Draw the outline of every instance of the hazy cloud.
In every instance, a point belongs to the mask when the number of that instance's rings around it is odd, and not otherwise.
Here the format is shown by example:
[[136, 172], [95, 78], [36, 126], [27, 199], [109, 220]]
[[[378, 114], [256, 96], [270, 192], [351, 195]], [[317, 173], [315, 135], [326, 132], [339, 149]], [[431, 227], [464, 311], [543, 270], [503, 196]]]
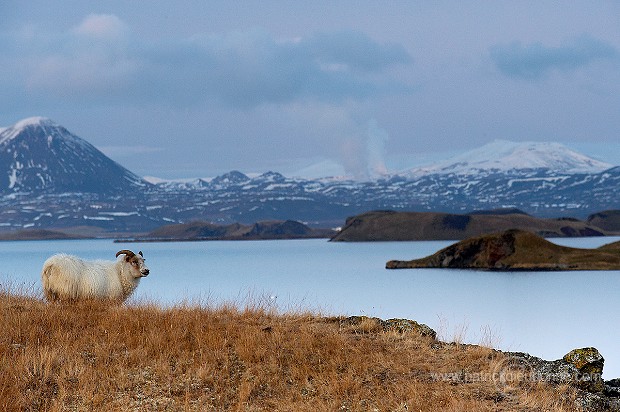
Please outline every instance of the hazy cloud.
[[583, 67], [597, 60], [610, 60], [618, 57], [618, 52], [613, 46], [589, 36], [583, 36], [567, 42], [558, 47], [548, 46], [538, 43], [526, 45], [516, 42], [506, 45], [497, 45], [490, 48], [490, 55], [497, 68], [506, 76], [527, 79], [537, 79], [542, 77], [553, 70], [571, 71]]
[[24, 99], [24, 104], [32, 105], [34, 98], [38, 103], [53, 102], [58, 106], [66, 102], [84, 102], [93, 103], [108, 102], [123, 95], [138, 72], [141, 63], [133, 57], [129, 47], [130, 32], [127, 26], [116, 16], [90, 14], [74, 27], [62, 32], [46, 31], [39, 27], [27, 24], [17, 30], [3, 33], [0, 47], [3, 57], [2, 69], [12, 75], [0, 77], [0, 88], [4, 90], [19, 89], [19, 93], [15, 93], [12, 103], [15, 107], [20, 104], [20, 99]]
[[90, 36], [95, 38], [110, 39], [116, 39], [124, 36], [128, 29], [124, 22], [121, 21], [121, 19], [114, 15], [108, 14], [90, 14], [77, 26], [73, 30], [75, 34]]
[[403, 47], [392, 45], [380, 45], [364, 35], [347, 32], [317, 35], [306, 39], [278, 39], [261, 30], [217, 35], [196, 36], [167, 50], [152, 50], [147, 59], [147, 78], [168, 85], [168, 92], [173, 94], [180, 93], [190, 100], [213, 98], [234, 106], [249, 107], [265, 103], [285, 103], [300, 99], [314, 99], [331, 102], [349, 98], [359, 99], [379, 92], [389, 82], [381, 77], [385, 68], [394, 65], [409, 62], [408, 56]]
[[393, 90], [393, 85], [399, 81], [391, 78], [386, 69], [392, 66], [409, 63], [410, 59], [404, 48], [396, 44], [380, 44], [362, 33], [352, 32], [323, 33], [295, 39], [280, 39], [263, 30], [196, 35], [188, 39], [169, 39], [165, 42], [144, 43], [132, 35], [130, 27], [113, 14], [91, 14], [66, 33], [49, 33], [33, 32], [28, 38], [20, 37], [20, 45], [6, 61], [13, 64], [14, 71], [21, 74], [24, 87], [34, 95], [52, 100], [58, 99], [131, 103], [157, 102], [173, 106], [185, 106], [207, 101], [222, 102], [233, 107], [247, 108], [266, 103], [285, 103], [307, 99], [330, 102], [364, 98]]
[[100, 146], [96, 148], [109, 157], [119, 158], [126, 157], [134, 157], [137, 155], [156, 153], [165, 151], [164, 147], [157, 147], [138, 145], [127, 145], [123, 146]]
[[41, 58], [32, 69], [26, 81], [27, 89], [37, 95], [46, 95], [50, 98], [58, 98], [72, 100], [87, 100], [91, 98], [97, 100], [114, 98], [120, 96], [128, 85], [129, 76], [136, 73], [137, 63], [125, 58], [117, 58], [112, 54], [101, 52], [94, 52], [71, 56], [58, 55]]
[[361, 32], [344, 32], [318, 34], [306, 40], [299, 42], [299, 49], [311, 56], [316, 63], [328, 66], [333, 65], [343, 70], [376, 72], [394, 64], [410, 63], [410, 57], [402, 46], [395, 44], [378, 44]]

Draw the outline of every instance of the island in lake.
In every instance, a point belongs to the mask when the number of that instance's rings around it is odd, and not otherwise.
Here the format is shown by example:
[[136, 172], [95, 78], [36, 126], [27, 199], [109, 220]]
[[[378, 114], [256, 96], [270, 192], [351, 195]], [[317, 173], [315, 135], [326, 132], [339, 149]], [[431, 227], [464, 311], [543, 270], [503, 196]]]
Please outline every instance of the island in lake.
[[411, 268], [445, 268], [514, 271], [591, 270], [620, 270], [620, 241], [608, 244], [595, 249], [582, 249], [557, 245], [533, 233], [519, 230], [508, 230], [503, 232], [469, 238], [451, 245], [425, 258], [406, 261], [393, 260], [386, 263], [386, 268], [390, 269]]
[[563, 217], [551, 219], [541, 218], [529, 215], [518, 209], [511, 208], [505, 209], [473, 212], [466, 214], [457, 214], [433, 212], [372, 211], [348, 218], [344, 227], [331, 240], [352, 242], [367, 241], [407, 241], [430, 240], [460, 240], [511, 229], [518, 229], [532, 232], [544, 237], [574, 237], [620, 235], [620, 210], [604, 211], [591, 215], [584, 221], [570, 217]]
[[329, 238], [335, 234], [331, 229], [322, 229], [312, 228], [300, 222], [291, 220], [281, 221], [275, 220], [273, 221], [262, 221], [249, 225], [237, 223], [226, 225], [220, 225], [202, 221], [197, 221], [181, 224], [166, 225], [155, 230], [146, 235], [128, 239], [121, 239], [125, 241], [155, 242], [160, 241], [193, 241], [216, 240], [261, 240]]

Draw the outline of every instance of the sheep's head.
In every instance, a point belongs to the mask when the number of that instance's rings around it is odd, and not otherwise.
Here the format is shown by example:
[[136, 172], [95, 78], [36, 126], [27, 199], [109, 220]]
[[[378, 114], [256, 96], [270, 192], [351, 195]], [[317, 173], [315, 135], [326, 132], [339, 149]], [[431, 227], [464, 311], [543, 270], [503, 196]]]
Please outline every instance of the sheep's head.
[[124, 254], [125, 256], [124, 261], [130, 264], [132, 271], [136, 272], [135, 278], [144, 277], [148, 276], [150, 269], [146, 266], [142, 251], [140, 251], [137, 255], [133, 252], [129, 250], [122, 250], [116, 253], [116, 257]]

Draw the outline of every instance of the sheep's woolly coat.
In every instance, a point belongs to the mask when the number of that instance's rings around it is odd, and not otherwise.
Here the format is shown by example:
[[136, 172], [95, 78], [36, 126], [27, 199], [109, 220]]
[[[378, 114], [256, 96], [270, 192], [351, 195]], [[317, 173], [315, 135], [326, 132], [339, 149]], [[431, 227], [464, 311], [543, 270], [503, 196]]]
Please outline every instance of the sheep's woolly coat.
[[132, 267], [132, 263], [123, 254], [115, 261], [107, 261], [103, 260], [85, 261], [75, 256], [64, 254], [55, 254], [45, 261], [42, 271], [42, 282], [44, 294], [49, 301], [68, 301], [84, 299], [106, 299], [123, 301], [131, 295], [138, 285], [141, 277], [140, 269], [145, 268], [142, 259], [140, 267]]

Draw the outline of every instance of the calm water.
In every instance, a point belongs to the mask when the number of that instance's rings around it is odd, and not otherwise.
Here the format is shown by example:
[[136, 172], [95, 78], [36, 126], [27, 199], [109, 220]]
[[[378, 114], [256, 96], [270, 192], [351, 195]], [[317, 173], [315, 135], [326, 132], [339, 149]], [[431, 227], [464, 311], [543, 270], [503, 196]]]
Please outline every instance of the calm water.
[[[504, 350], [524, 351], [546, 359], [557, 359], [575, 347], [596, 346], [606, 359], [604, 378], [620, 377], [620, 355], [617, 344], [620, 340], [620, 330], [617, 325], [620, 314], [620, 273], [611, 271], [595, 272], [530, 272], [508, 273], [426, 269], [389, 271], [384, 269], [385, 261], [392, 259], [410, 259], [427, 255], [453, 242], [330, 243], [323, 240], [153, 243], [141, 244], [116, 244], [106, 240], [68, 241], [0, 242], [0, 282], [40, 286], [39, 275], [42, 262], [55, 252], [67, 252], [91, 259], [97, 258], [112, 259], [117, 251], [124, 248], [144, 251], [151, 273], [138, 288], [135, 298], [153, 300], [169, 305], [186, 301], [199, 301], [205, 304], [228, 302], [242, 305], [256, 303], [271, 306], [283, 311], [312, 309], [325, 314], [361, 314], [383, 318], [404, 317], [425, 323], [438, 331], [443, 340], [459, 339], [473, 343], [489, 343]], [[579, 247], [595, 247], [620, 238], [588, 238], [584, 239], [555, 239], [557, 243]]]

